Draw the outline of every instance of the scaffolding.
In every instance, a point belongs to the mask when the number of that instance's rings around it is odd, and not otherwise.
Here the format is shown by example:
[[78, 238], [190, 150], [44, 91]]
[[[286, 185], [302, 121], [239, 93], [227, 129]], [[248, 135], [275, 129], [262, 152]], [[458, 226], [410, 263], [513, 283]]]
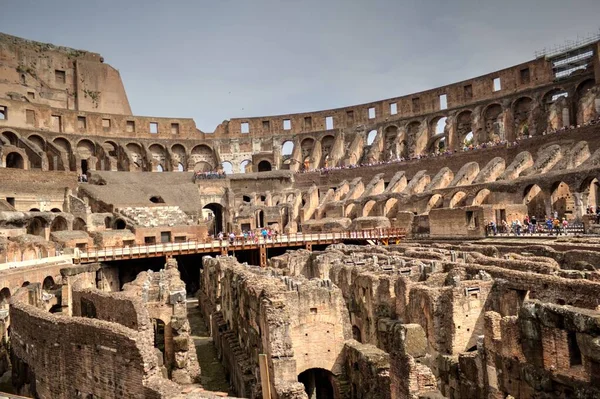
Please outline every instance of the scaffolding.
[[554, 74], [556, 80], [567, 78], [577, 71], [586, 71], [591, 65], [592, 58], [594, 54], [594, 48], [589, 45], [600, 41], [600, 29], [599, 32], [573, 41], [568, 41], [564, 44], [550, 49], [546, 49], [536, 52], [536, 58], [543, 58], [552, 63], [552, 67]]

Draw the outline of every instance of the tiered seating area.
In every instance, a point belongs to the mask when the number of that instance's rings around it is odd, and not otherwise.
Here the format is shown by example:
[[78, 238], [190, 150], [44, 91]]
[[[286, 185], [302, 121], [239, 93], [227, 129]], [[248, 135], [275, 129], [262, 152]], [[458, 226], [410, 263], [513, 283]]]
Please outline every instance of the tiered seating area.
[[134, 223], [136, 225], [144, 227], [173, 226], [180, 225], [193, 225], [193, 220], [177, 206], [157, 206], [155, 207], [127, 207], [117, 209], [117, 212]]

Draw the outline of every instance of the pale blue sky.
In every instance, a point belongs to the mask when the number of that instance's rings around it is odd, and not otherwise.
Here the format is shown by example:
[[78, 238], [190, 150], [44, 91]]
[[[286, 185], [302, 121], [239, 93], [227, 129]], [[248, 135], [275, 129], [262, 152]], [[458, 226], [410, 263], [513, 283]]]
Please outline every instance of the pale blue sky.
[[131, 1], [3, 0], [0, 10], [0, 31], [17, 36], [101, 53], [109, 64], [120, 70], [133, 112], [139, 115], [193, 117], [201, 130], [212, 131], [222, 120], [234, 117], [283, 114], [339, 107], [402, 95], [470, 78], [534, 58], [535, 51], [597, 32], [600, 24], [600, 1], [596, 0], [480, 0], [414, 0], [293, 0]]

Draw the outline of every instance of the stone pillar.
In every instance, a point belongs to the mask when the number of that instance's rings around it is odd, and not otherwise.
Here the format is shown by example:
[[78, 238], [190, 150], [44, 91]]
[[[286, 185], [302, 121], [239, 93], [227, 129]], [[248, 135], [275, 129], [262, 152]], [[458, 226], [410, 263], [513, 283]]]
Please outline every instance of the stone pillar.
[[576, 221], [580, 221], [586, 213], [586, 208], [588, 193], [584, 192], [583, 193], [573, 192], [574, 205], [574, 209], [573, 213]]

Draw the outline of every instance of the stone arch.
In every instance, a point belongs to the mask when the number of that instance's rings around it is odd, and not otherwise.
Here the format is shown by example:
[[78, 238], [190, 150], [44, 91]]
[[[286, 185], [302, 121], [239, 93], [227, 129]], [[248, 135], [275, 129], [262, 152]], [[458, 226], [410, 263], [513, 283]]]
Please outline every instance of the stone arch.
[[592, 213], [595, 213], [600, 204], [600, 193], [599, 186], [600, 188], [600, 183], [598, 178], [594, 176], [585, 179], [582, 183], [580, 187], [579, 192], [586, 194], [585, 199], [584, 208], [592, 207]]
[[38, 236], [45, 237], [45, 229], [48, 225], [48, 223], [44, 218], [37, 216], [30, 220], [30, 221], [27, 226], [27, 234], [35, 235]]
[[76, 217], [73, 223], [73, 230], [80, 231], [86, 231], [86, 223], [82, 218]]
[[434, 209], [443, 208], [443, 204], [444, 200], [441, 194], [433, 194], [429, 199], [427, 204], [426, 211], [428, 212], [432, 209]]
[[240, 164], [240, 173], [246, 173], [251, 171], [251, 164], [252, 164], [251, 160], [245, 159], [247, 160], [243, 160]]
[[121, 218], [117, 218], [113, 220], [112, 225], [112, 229], [119, 230], [123, 230], [127, 227], [127, 223]]
[[567, 217], [568, 219], [572, 218], [574, 210], [574, 199], [571, 192], [569, 185], [562, 181], [554, 183], [551, 188], [551, 206], [553, 213], [554, 211], [558, 212], [558, 217], [560, 218]]
[[132, 160], [133, 164], [132, 166], [134, 170], [138, 170], [143, 168], [144, 162], [143, 163], [144, 158], [142, 148], [140, 144], [136, 143], [127, 143], [126, 147]]
[[28, 140], [32, 142], [34, 144], [39, 147], [40, 150], [44, 151], [46, 146], [46, 142], [44, 138], [37, 134], [32, 134], [28, 136]]
[[384, 159], [389, 161], [390, 160], [397, 159], [404, 155], [399, 147], [398, 140], [399, 130], [398, 126], [394, 125], [390, 125], [385, 128], [384, 133]]
[[533, 106], [533, 101], [530, 97], [524, 96], [519, 98], [513, 102], [512, 107], [514, 126], [514, 130], [517, 138], [528, 137], [533, 134], [531, 130], [533, 126], [530, 126], [531, 118], [531, 113]]
[[196, 163], [195, 163], [193, 168], [194, 172], [208, 172], [213, 170], [213, 166], [206, 162], [201, 161]]
[[456, 120], [457, 147], [463, 147], [466, 141], [469, 134], [473, 135], [472, 118], [472, 111], [468, 110], [464, 110], [457, 115]]
[[492, 103], [487, 106], [482, 113], [484, 122], [484, 137], [479, 137], [475, 136], [475, 144], [486, 141], [490, 141], [494, 142], [500, 140], [504, 140], [504, 128], [501, 116], [503, 112], [503, 109], [501, 105], [497, 103]]
[[345, 206], [344, 214], [345, 212], [345, 217], [352, 219], [357, 217], [357, 207], [355, 203], [351, 203]]
[[102, 145], [102, 146], [104, 150], [107, 155], [113, 157], [117, 157], [118, 145], [115, 141], [110, 140], [106, 140]]
[[384, 209], [384, 216], [391, 218], [395, 217], [397, 213], [397, 206], [398, 200], [395, 198], [390, 198], [385, 202]]
[[53, 140], [53, 142], [55, 146], [68, 153], [72, 152], [71, 151], [71, 143], [66, 138], [60, 137], [58, 137]]
[[524, 190], [523, 195], [523, 204], [527, 205], [528, 211], [528, 215], [532, 216], [536, 216], [541, 222], [546, 215], [546, 195], [544, 191], [536, 184], [532, 184], [527, 186]]
[[285, 156], [292, 155], [294, 148], [294, 142], [291, 140], [287, 140], [282, 143], [282, 148], [281, 152], [282, 156]]
[[193, 165], [195, 165], [201, 162], [207, 163], [210, 167], [209, 170], [214, 170], [217, 164], [213, 149], [207, 145], [201, 144], [192, 148], [190, 155], [190, 159]]
[[257, 166], [258, 172], [264, 172], [271, 171], [272, 169], [271, 163], [267, 160], [263, 160], [259, 162]]
[[376, 204], [377, 204], [375, 200], [370, 200], [365, 203], [363, 207], [362, 214], [363, 217], [370, 216], [378, 216], [373, 213], [376, 213]]
[[166, 150], [161, 144], [155, 143], [148, 147], [148, 150], [153, 161], [156, 165], [157, 171], [161, 172], [166, 169]]
[[18, 146], [19, 142], [19, 138], [17, 134], [11, 131], [7, 131], [9, 130], [2, 132], [2, 136], [7, 140], [8, 144], [15, 146]]
[[87, 139], [83, 139], [78, 142], [76, 146], [77, 152], [80, 157], [82, 160], [86, 160], [93, 156], [95, 156], [96, 152], [96, 148], [94, 143], [91, 141]]
[[333, 399], [336, 397], [335, 392], [336, 391], [335, 386], [336, 386], [335, 377], [331, 371], [320, 368], [313, 368], [302, 371], [298, 376], [298, 381], [304, 385], [305, 391], [309, 398], [326, 399]]
[[11, 297], [11, 293], [9, 288], [5, 287], [0, 290], [0, 309], [8, 309], [9, 305], [9, 301]]
[[598, 115], [596, 102], [600, 100], [597, 95], [593, 92], [589, 96], [588, 93], [595, 87], [595, 80], [592, 78], [584, 80], [578, 84], [575, 90], [574, 101], [576, 120], [576, 124], [581, 125], [588, 122], [593, 119]]
[[51, 276], [46, 276], [43, 281], [42, 284], [42, 288], [47, 291], [52, 289], [55, 285], [55, 282], [53, 277]]
[[212, 222], [212, 226], [209, 226], [209, 233], [213, 234], [216, 238], [219, 232], [225, 232], [226, 230], [224, 222], [225, 221], [224, 214], [224, 208], [221, 204], [217, 203], [209, 203], [202, 208], [212, 212], [213, 216]]
[[5, 167], [8, 168], [21, 169], [25, 169], [25, 161], [23, 157], [19, 152], [13, 152], [15, 151], [11, 152], [8, 152], [5, 157]]
[[221, 165], [222, 165], [223, 171], [226, 174], [233, 174], [233, 166], [231, 162], [227, 161], [223, 161]]
[[467, 195], [464, 191], [459, 191], [454, 194], [453, 195], [451, 199], [449, 204], [449, 208], [455, 208], [464, 206]]
[[50, 226], [50, 231], [53, 232], [63, 231], [68, 230], [68, 224], [66, 219], [62, 216], [57, 216], [52, 222]]
[[482, 189], [477, 193], [473, 199], [472, 204], [473, 206], [477, 206], [485, 204], [488, 204], [489, 199], [491, 192], [489, 189]]
[[376, 129], [369, 131], [369, 134], [368, 132], [366, 143], [368, 146], [373, 145], [373, 144], [375, 141], [378, 133]]
[[183, 145], [178, 143], [171, 146], [171, 150], [173, 157], [173, 159], [174, 163], [179, 164], [183, 164], [183, 165], [187, 164], [186, 154], [186, 150], [184, 146]]
[[331, 165], [330, 161], [331, 155], [335, 141], [334, 135], [325, 135], [321, 140], [321, 149], [322, 153], [321, 158], [321, 167], [326, 167]]
[[52, 208], [51, 211], [53, 213], [61, 213], [62, 211], [58, 208]]

